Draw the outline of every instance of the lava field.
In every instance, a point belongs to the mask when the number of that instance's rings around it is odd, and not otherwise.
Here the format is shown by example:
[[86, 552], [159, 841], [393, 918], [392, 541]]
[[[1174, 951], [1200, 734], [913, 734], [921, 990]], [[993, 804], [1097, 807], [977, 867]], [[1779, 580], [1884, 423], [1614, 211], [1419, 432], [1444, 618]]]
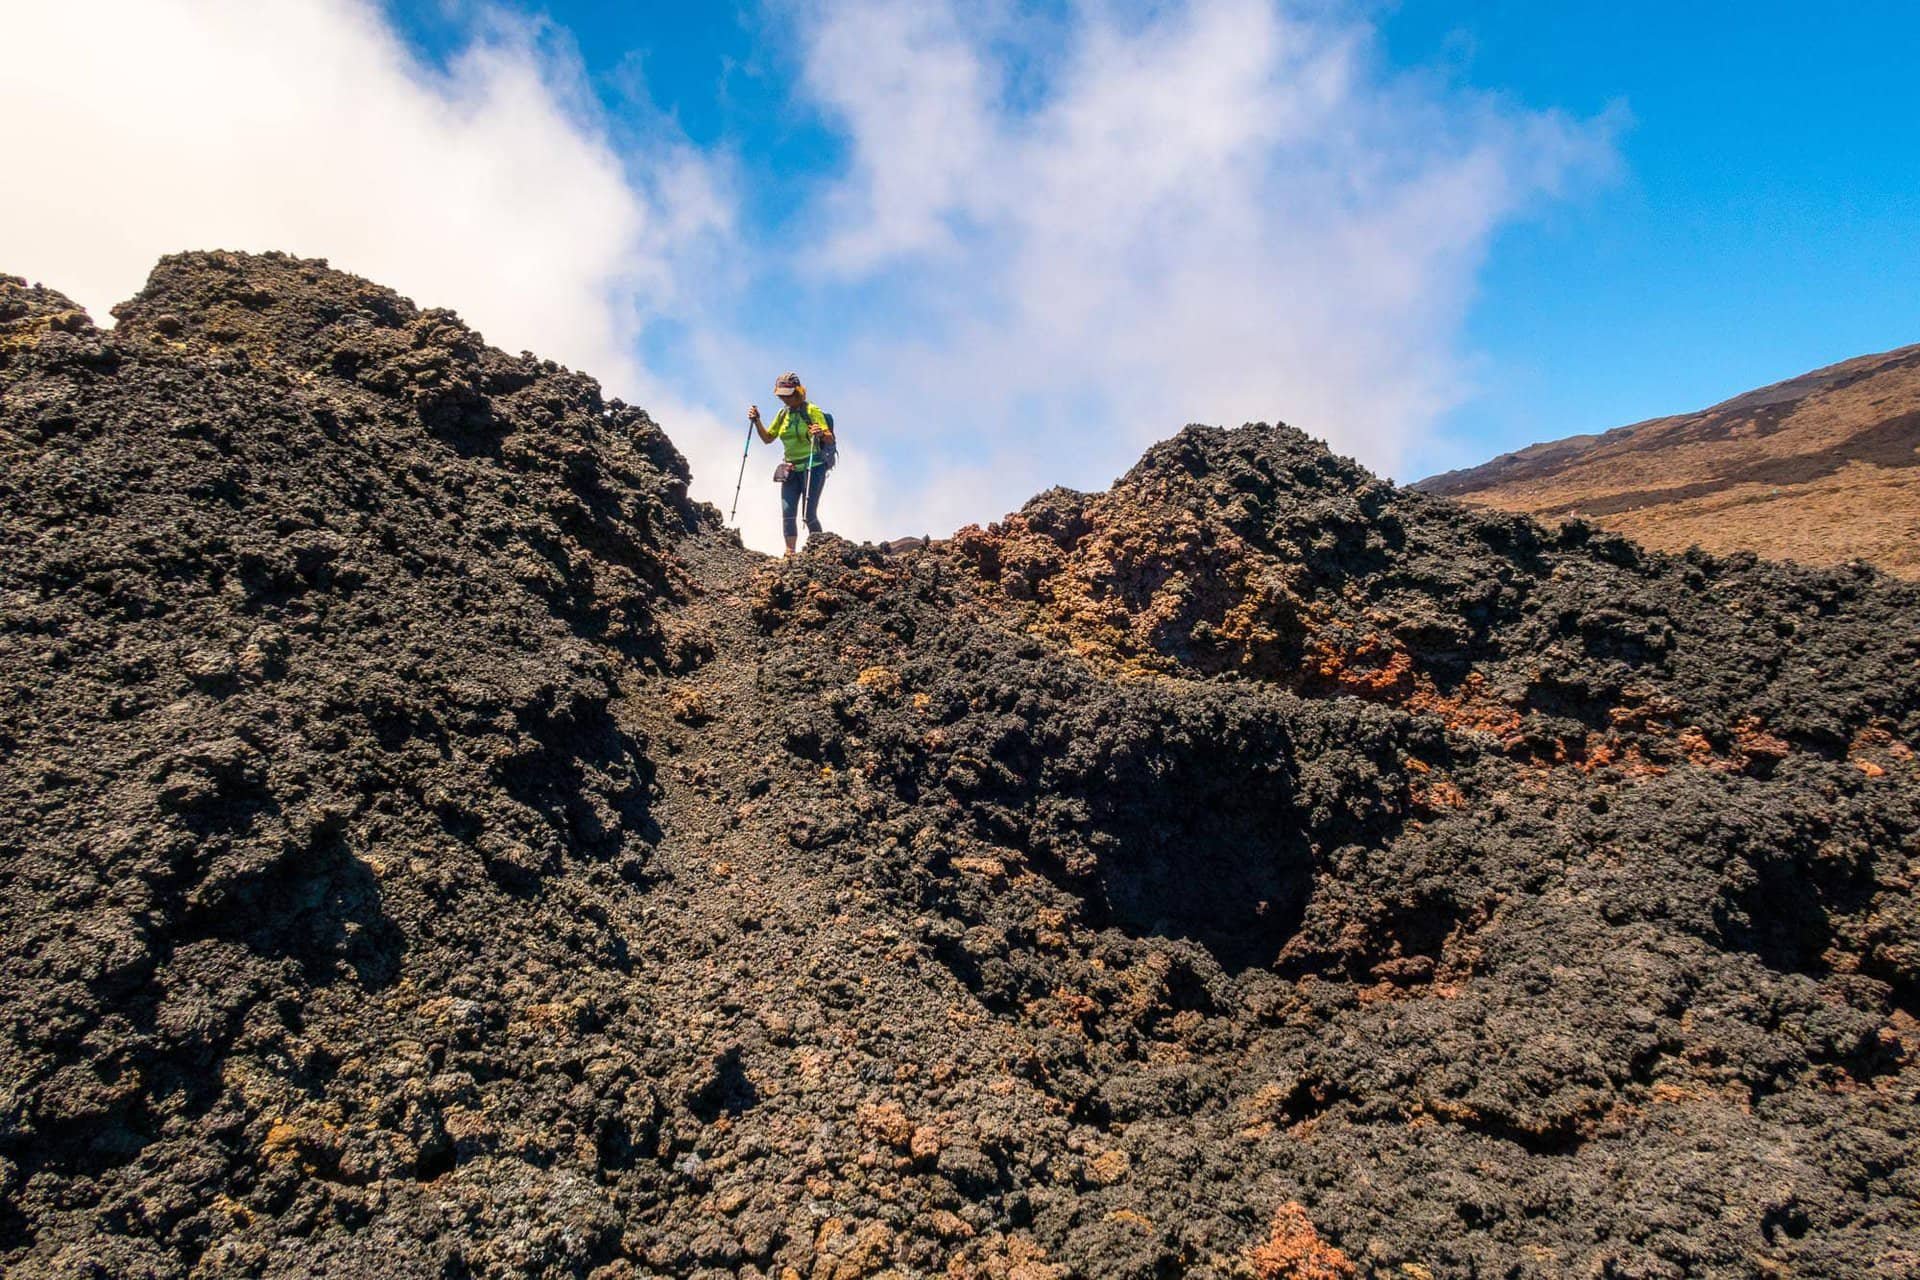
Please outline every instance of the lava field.
[[785, 562], [753, 553], [687, 490], [688, 469], [659, 424], [577, 372], [492, 349], [458, 319], [307, 259], [204, 252], [168, 257], [105, 331], [59, 293], [0, 276], [0, 1263], [7, 1277], [756, 1277], [762, 1280], [1920, 1276], [1920, 587], [1870, 571], [1652, 551], [1579, 521], [1550, 525], [1393, 486], [1288, 427], [1184, 428], [1103, 494], [1050, 490], [992, 526], [885, 548], [824, 536]]

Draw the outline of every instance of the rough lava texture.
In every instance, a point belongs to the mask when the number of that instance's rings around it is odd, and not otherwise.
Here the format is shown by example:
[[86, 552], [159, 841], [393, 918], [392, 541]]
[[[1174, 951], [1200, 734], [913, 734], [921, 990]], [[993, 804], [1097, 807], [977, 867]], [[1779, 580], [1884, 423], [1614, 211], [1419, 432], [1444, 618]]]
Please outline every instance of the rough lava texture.
[[455, 318], [306, 260], [199, 253], [167, 259], [107, 334], [57, 294], [0, 277], [0, 991], [0, 1268], [9, 1276], [729, 1276], [802, 1278], [1889, 1276], [1920, 1273], [1920, 590], [1871, 572], [1653, 553], [1579, 521], [1554, 527], [1386, 485], [1288, 428], [1185, 429], [1103, 495], [1050, 491], [995, 526], [889, 550], [822, 537], [791, 562], [756, 557], [686, 492], [686, 467], [652, 420], [553, 364], [490, 350]]

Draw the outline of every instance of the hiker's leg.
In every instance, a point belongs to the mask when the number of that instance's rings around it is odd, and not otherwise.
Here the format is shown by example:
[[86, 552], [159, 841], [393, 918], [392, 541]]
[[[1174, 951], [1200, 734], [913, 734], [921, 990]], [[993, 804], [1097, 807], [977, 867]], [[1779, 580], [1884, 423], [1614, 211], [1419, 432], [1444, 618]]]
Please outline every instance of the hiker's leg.
[[787, 550], [791, 552], [795, 547], [797, 532], [797, 512], [802, 496], [801, 475], [797, 472], [790, 472], [784, 480], [781, 487], [782, 521], [783, 534]]
[[816, 467], [808, 472], [808, 492], [810, 500], [805, 505], [805, 522], [810, 535], [824, 532], [818, 515], [822, 492], [828, 474], [824, 467]]

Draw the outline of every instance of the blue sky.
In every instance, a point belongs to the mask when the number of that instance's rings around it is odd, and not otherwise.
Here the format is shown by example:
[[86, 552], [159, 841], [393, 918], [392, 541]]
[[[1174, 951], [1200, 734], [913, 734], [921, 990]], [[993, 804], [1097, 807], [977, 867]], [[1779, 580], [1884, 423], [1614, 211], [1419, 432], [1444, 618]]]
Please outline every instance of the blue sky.
[[[824, 506], [829, 526], [860, 537], [935, 532], [1000, 515], [1048, 484], [1101, 488], [1182, 423], [1286, 419], [1403, 481], [1537, 441], [1688, 409], [1845, 357], [1920, 340], [1920, 4], [1864, 2], [1828, 6], [1416, 0], [749, 0], [712, 4], [348, 0], [98, 0], [94, 5], [0, 7], [0, 47], [20, 51], [0, 89], [0, 136], [18, 187], [0, 207], [0, 266], [67, 290], [102, 318], [162, 252], [203, 246], [313, 254], [463, 315], [495, 343], [565, 360], [654, 412], [695, 466], [696, 493], [727, 506], [742, 451], [744, 407], [791, 367], [839, 418], [846, 446]], [[769, 448], [754, 452], [740, 526], [752, 546], [778, 546]]]
[[[1609, 120], [1617, 164], [1562, 198], [1539, 202], [1489, 235], [1455, 346], [1469, 386], [1393, 460], [1401, 479], [1484, 458], [1526, 443], [1687, 409], [1847, 356], [1920, 340], [1920, 42], [1920, 7], [1907, 3], [1682, 5], [1643, 3], [1408, 0], [1352, 10], [1374, 33], [1384, 70], [1584, 120]], [[634, 77], [695, 144], [737, 156], [743, 181], [756, 192], [814, 180], [848, 164], [844, 137], [791, 93], [790, 14], [756, 5], [650, 5], [554, 2], [539, 10], [570, 37], [612, 114], [630, 111]], [[402, 4], [392, 10], [422, 49], [441, 56], [461, 38], [461, 23]], [[883, 280], [848, 305], [898, 307]], [[779, 214], [757, 209], [755, 235], [777, 234]], [[1055, 22], [1070, 21], [1067, 6], [1034, 6]], [[832, 364], [810, 375], [830, 386]]]
[[1840, 359], [1920, 341], [1920, 11], [1920, 4], [1857, 0], [1836, 4], [1477, 3], [1408, 0], [1384, 18], [1382, 34], [1395, 63], [1432, 67], [1461, 82], [1585, 114], [1620, 102], [1632, 115], [1615, 142], [1622, 158], [1615, 180], [1501, 232], [1493, 242], [1464, 334], [1483, 392], [1444, 418], [1458, 456], [1475, 460], [1521, 444], [1689, 409]]

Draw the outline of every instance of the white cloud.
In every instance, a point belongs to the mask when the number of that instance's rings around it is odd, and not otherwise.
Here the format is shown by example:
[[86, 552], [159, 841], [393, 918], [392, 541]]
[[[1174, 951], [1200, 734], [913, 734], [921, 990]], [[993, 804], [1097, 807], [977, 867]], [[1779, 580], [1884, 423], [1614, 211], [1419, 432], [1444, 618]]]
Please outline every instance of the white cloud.
[[126, 0], [120, 3], [0, 5], [0, 47], [9, 51], [7, 74], [0, 78], [0, 153], [6, 154], [10, 193], [0, 204], [0, 267], [67, 291], [104, 322], [108, 306], [135, 293], [160, 254], [192, 248], [276, 249], [323, 258], [430, 305], [452, 306], [497, 346], [533, 350], [601, 377], [613, 391], [644, 402], [653, 389], [634, 352], [644, 322], [678, 303], [686, 267], [731, 220], [724, 172], [672, 138], [657, 139], [641, 176], [609, 144], [574, 63], [542, 42], [540, 27], [495, 10], [480, 13], [473, 40], [443, 73], [420, 65], [370, 5], [352, 0]]
[[1074, 8], [1062, 50], [1043, 58], [1000, 13], [982, 22], [956, 0], [847, 0], [801, 16], [807, 91], [851, 141], [851, 161], [809, 232], [823, 247], [816, 287], [882, 279], [911, 294], [931, 323], [910, 332], [870, 327], [841, 354], [839, 373], [865, 421], [942, 425], [922, 480], [901, 468], [882, 518], [902, 528], [928, 510], [990, 519], [1046, 480], [1103, 485], [1145, 446], [1188, 421], [1291, 420], [1387, 472], [1468, 390], [1457, 346], [1476, 273], [1493, 233], [1539, 199], [1612, 163], [1611, 125], [1533, 112], [1380, 69], [1365, 24], [1321, 18], [1328, 8], [1253, 0], [1195, 0], [1132, 12], [1094, 2]]

